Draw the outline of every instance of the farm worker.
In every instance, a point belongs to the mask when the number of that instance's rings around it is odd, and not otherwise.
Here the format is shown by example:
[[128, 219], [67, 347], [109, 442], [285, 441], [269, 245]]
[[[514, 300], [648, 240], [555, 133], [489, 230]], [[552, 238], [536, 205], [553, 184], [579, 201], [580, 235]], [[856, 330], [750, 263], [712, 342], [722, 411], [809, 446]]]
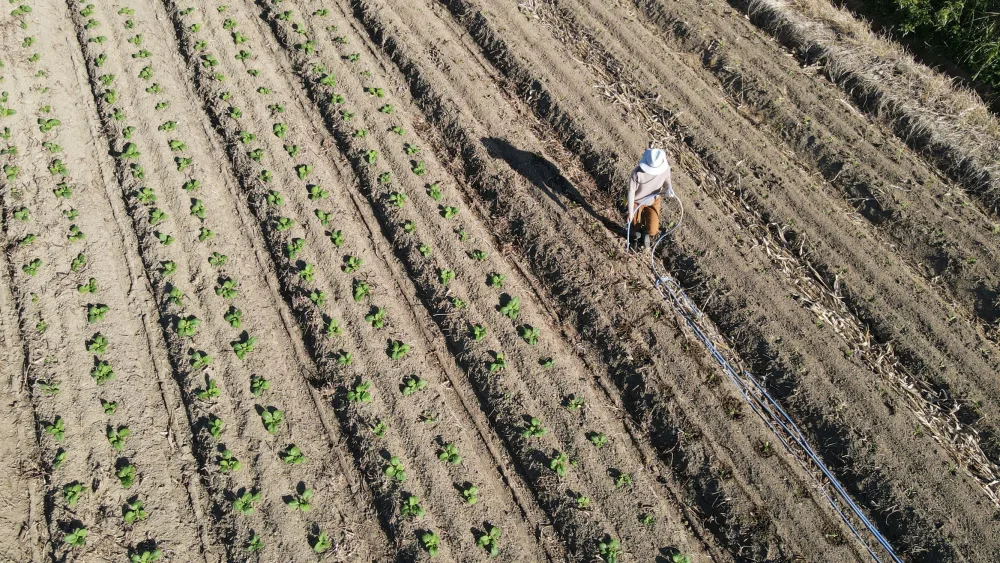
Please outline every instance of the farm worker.
[[631, 235], [630, 246], [639, 243], [639, 247], [650, 247], [651, 241], [659, 234], [660, 196], [674, 197], [670, 170], [665, 151], [655, 148], [646, 149], [636, 168], [632, 172], [628, 190], [628, 203], [630, 230]]

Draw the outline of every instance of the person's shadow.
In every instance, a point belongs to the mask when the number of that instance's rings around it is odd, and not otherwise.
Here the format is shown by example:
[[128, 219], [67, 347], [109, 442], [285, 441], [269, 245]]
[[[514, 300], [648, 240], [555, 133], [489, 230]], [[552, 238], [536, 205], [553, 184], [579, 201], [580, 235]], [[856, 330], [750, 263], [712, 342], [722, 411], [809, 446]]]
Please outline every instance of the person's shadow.
[[624, 234], [624, 229], [618, 222], [599, 214], [587, 200], [559, 170], [554, 164], [540, 154], [521, 150], [513, 146], [505, 139], [493, 137], [483, 137], [482, 142], [490, 156], [504, 161], [516, 172], [529, 181], [559, 206], [563, 211], [568, 210], [567, 202], [582, 209], [606, 228], [619, 235]]

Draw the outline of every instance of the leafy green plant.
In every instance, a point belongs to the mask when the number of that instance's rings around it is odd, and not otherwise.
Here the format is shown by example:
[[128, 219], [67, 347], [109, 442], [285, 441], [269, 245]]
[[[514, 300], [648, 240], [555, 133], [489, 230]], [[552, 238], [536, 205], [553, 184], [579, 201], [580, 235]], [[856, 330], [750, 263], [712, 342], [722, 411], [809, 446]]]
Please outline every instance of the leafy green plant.
[[235, 353], [240, 360], [244, 360], [248, 353], [255, 351], [255, 346], [257, 341], [256, 337], [249, 337], [245, 332], [243, 336], [240, 340], [231, 342], [232, 347]]
[[69, 230], [69, 234], [67, 235], [67, 239], [72, 242], [78, 242], [84, 239], [85, 235], [76, 224], [71, 224]]
[[394, 340], [389, 344], [388, 354], [391, 359], [398, 360], [405, 356], [411, 349], [410, 345], [398, 340]]
[[208, 262], [214, 267], [219, 268], [225, 265], [228, 260], [228, 256], [218, 252], [214, 252], [208, 257]]
[[607, 563], [617, 563], [622, 552], [619, 540], [611, 538], [607, 538], [598, 544], [598, 555]]
[[450, 219], [458, 215], [459, 211], [459, 207], [446, 206], [441, 209], [442, 216], [446, 219]]
[[392, 456], [389, 460], [387, 466], [384, 471], [386, 476], [393, 480], [401, 482], [405, 481], [406, 478], [405, 467], [398, 457]]
[[136, 499], [127, 503], [123, 508], [123, 516], [125, 521], [129, 524], [133, 524], [137, 522], [143, 521], [148, 518], [148, 513], [144, 508], [143, 501]]
[[333, 214], [332, 212], [326, 212], [317, 208], [314, 212], [316, 216], [320, 222], [322, 226], [328, 226], [331, 221]]
[[418, 246], [418, 250], [424, 258], [430, 257], [432, 253], [432, 248], [429, 244], [423, 243]]
[[14, 219], [27, 222], [30, 218], [29, 210], [25, 207], [21, 207], [13, 212]]
[[439, 460], [452, 464], [460, 464], [462, 459], [458, 452], [457, 446], [453, 443], [447, 443], [442, 446], [442, 448], [438, 455]]
[[405, 396], [409, 396], [417, 392], [426, 388], [428, 384], [427, 381], [416, 375], [411, 375], [404, 379], [401, 388], [402, 394]]
[[257, 533], [253, 533], [245, 549], [250, 553], [258, 553], [264, 550], [265, 545], [263, 541]]
[[310, 489], [304, 489], [302, 492], [291, 496], [290, 498], [286, 500], [286, 505], [295, 510], [299, 510], [303, 512], [308, 512], [312, 509], [311, 500], [314, 492]]
[[240, 470], [242, 466], [240, 462], [229, 449], [225, 449], [220, 453], [220, 457], [217, 461], [219, 469], [223, 473], [228, 473]]
[[529, 425], [522, 431], [522, 437], [526, 438], [539, 437], [543, 436], [547, 432], [546, 428], [542, 425], [541, 420], [535, 417], [531, 417]]
[[174, 237], [168, 233], [157, 232], [156, 234], [157, 238], [162, 245], [167, 246], [174, 242]]
[[287, 125], [283, 123], [275, 123], [272, 127], [273, 134], [281, 139], [285, 138], [288, 130]]
[[590, 432], [587, 436], [588, 440], [597, 448], [599, 449], [606, 445], [608, 440], [606, 435], [602, 432]]
[[461, 494], [463, 499], [467, 505], [475, 505], [479, 499], [478, 495], [479, 491], [478, 487], [471, 483], [466, 483], [461, 488]]
[[423, 176], [427, 174], [426, 165], [424, 161], [417, 161], [413, 163], [411, 170], [415, 175], [419, 176]]
[[288, 465], [298, 465], [304, 463], [307, 457], [302, 452], [298, 446], [292, 444], [283, 451], [279, 453], [279, 458]]
[[324, 329], [325, 334], [329, 337], [339, 336], [343, 334], [343, 330], [340, 326], [337, 320], [329, 318], [326, 323]]
[[349, 402], [367, 403], [372, 401], [372, 397], [369, 391], [372, 385], [370, 381], [358, 381], [353, 388], [347, 390], [346, 397]]
[[225, 426], [224, 422], [219, 418], [211, 414], [207, 422], [207, 428], [209, 432], [216, 440], [220, 439], [220, 438]]
[[109, 443], [116, 451], [122, 451], [124, 448], [126, 440], [130, 434], [130, 429], [126, 426], [121, 426], [117, 429], [110, 427], [108, 427], [106, 434]]
[[57, 119], [52, 118], [48, 119], [43, 118], [39, 118], [37, 121], [39, 128], [42, 133], [48, 133], [53, 129], [61, 125], [61, 121]]
[[103, 360], [99, 360], [91, 370], [91, 375], [97, 384], [101, 385], [109, 381], [115, 377], [115, 373], [110, 364]]
[[326, 198], [329, 196], [329, 192], [318, 185], [307, 185], [308, 194], [308, 198], [313, 201], [314, 201]]
[[501, 314], [515, 321], [520, 312], [519, 305], [519, 298], [507, 296], [506, 299], [501, 298], [501, 303], [497, 309]]
[[200, 319], [194, 316], [189, 316], [185, 318], [179, 316], [176, 321], [176, 331], [179, 336], [189, 338], [193, 337], [201, 323]]
[[380, 112], [385, 114], [390, 115], [392, 114], [394, 110], [394, 106], [391, 104], [386, 104], [378, 109]]
[[71, 506], [75, 506], [78, 502], [85, 489], [81, 483], [77, 482], [75, 482], [64, 485], [62, 490], [63, 498], [67, 505]]
[[355, 301], [359, 303], [363, 301], [364, 298], [368, 297], [371, 293], [371, 289], [370, 285], [366, 282], [359, 280], [355, 280], [353, 287], [353, 296]]
[[237, 329], [241, 328], [242, 322], [242, 311], [234, 306], [231, 306], [229, 310], [224, 314], [224, 320], [233, 328]]
[[193, 158], [175, 157], [174, 161], [176, 165], [176, 171], [182, 172], [193, 164]]
[[215, 379], [208, 379], [206, 387], [196, 392], [196, 396], [201, 400], [208, 401], [218, 398], [221, 394], [221, 390], [219, 388]]
[[403, 208], [408, 198], [406, 194], [402, 192], [392, 192], [388, 197], [389, 202], [393, 205], [398, 208]]
[[211, 364], [213, 358], [209, 355], [201, 351], [193, 351], [189, 357], [193, 369], [196, 370], [204, 368]]
[[236, 298], [238, 294], [237, 287], [237, 281], [231, 278], [222, 277], [218, 279], [218, 284], [215, 289], [216, 294], [227, 300], [231, 300]]
[[436, 557], [439, 552], [440, 537], [435, 533], [429, 531], [421, 534], [420, 537], [421, 544], [431, 557]]
[[150, 211], [150, 224], [154, 226], [158, 225], [163, 222], [168, 218], [168, 214], [164, 211], [160, 209], [155, 208]]
[[519, 335], [524, 341], [530, 345], [536, 345], [539, 337], [539, 329], [535, 327], [531, 327], [530, 325], [524, 325], [519, 328]]
[[373, 149], [365, 152], [362, 157], [365, 162], [370, 165], [374, 165], [378, 158], [378, 151]]
[[118, 404], [117, 402], [101, 400], [102, 410], [106, 416], [113, 416], [117, 410]]
[[266, 200], [268, 204], [274, 206], [279, 207], [283, 205], [284, 201], [283, 197], [281, 193], [275, 190], [269, 190], [266, 196]]
[[500, 528], [496, 526], [487, 525], [487, 531], [478, 537], [476, 543], [477, 547], [483, 548], [489, 553], [490, 557], [496, 557], [499, 553], [499, 543], [502, 533]]
[[73, 528], [72, 531], [64, 536], [64, 543], [73, 548], [85, 547], [88, 532], [86, 528], [77, 526]]
[[376, 437], [382, 438], [384, 437], [388, 427], [384, 421], [378, 420], [373, 424], [368, 427]]
[[88, 306], [87, 313], [88, 323], [92, 324], [92, 323], [100, 321], [104, 319], [104, 315], [110, 310], [107, 305], [99, 304], [92, 304]]
[[295, 170], [299, 179], [304, 180], [310, 175], [313, 169], [313, 165], [303, 164], [295, 166]]
[[[280, 232], [286, 231], [293, 227], [295, 223], [293, 219], [286, 217], [279, 217], [277, 220], [277, 230]], [[289, 258], [294, 258], [293, 256]]]
[[487, 252], [477, 249], [472, 252], [471, 255], [472, 258], [477, 261], [485, 261], [488, 257]]
[[421, 506], [419, 498], [414, 495], [409, 495], [404, 498], [402, 503], [400, 506], [400, 513], [404, 518], [411, 519], [424, 516], [425, 514], [425, 509]]
[[130, 563], [152, 563], [159, 560], [162, 556], [162, 551], [157, 548], [152, 549], [145, 549], [130, 555]]
[[492, 361], [488, 363], [488, 367], [490, 372], [495, 373], [503, 370], [508, 366], [503, 353], [496, 352]]
[[260, 408], [260, 414], [261, 420], [266, 430], [271, 434], [275, 434], [277, 431], [280, 425], [284, 420], [284, 412], [272, 406]]
[[123, 465], [116, 471], [116, 475], [123, 488], [127, 490], [130, 489], [133, 484], [137, 474], [135, 466], [129, 463]]
[[365, 319], [373, 328], [384, 328], [386, 312], [382, 307], [375, 307], [373, 311], [366, 316]]
[[584, 406], [584, 399], [581, 397], [569, 396], [566, 401], [566, 407], [570, 410], [578, 410]]
[[176, 286], [171, 288], [168, 297], [168, 302], [178, 307], [183, 307], [183, 301], [185, 297], [184, 293]]
[[652, 514], [648, 513], [644, 513], [639, 515], [639, 522], [645, 526], [652, 527], [655, 522], [655, 518]]
[[86, 347], [88, 352], [99, 356], [106, 352], [108, 344], [108, 341], [106, 337], [100, 333], [96, 333], [91, 339], [86, 342]]
[[246, 516], [253, 514], [255, 506], [255, 503], [259, 502], [261, 498], [261, 494], [259, 491], [255, 492], [251, 491], [245, 491], [233, 501], [233, 508], [238, 512]]
[[559, 476], [562, 477], [566, 476], [569, 462], [568, 456], [563, 452], [556, 451], [549, 464], [549, 468]]
[[315, 553], [320, 554], [324, 553], [329, 550], [332, 546], [332, 544], [327, 533], [322, 532], [317, 535], [313, 544], [313, 549]]
[[216, 234], [212, 230], [202, 226], [199, 231], [198, 241], [204, 242], [212, 238]]
[[455, 279], [455, 272], [450, 269], [440, 269], [439, 272], [439, 278], [442, 284], [446, 286]]
[[42, 260], [38, 258], [35, 258], [28, 263], [22, 266], [22, 270], [28, 275], [33, 277], [37, 275], [39, 269], [42, 265]]
[[623, 472], [618, 472], [615, 478], [615, 484], [616, 488], [622, 488], [628, 486], [632, 484], [632, 479], [630, 474]]
[[312, 290], [309, 295], [310, 300], [318, 307], [322, 307], [326, 302], [328, 297], [325, 291], [319, 290]]
[[380, 174], [378, 178], [379, 184], [384, 185], [389, 185], [392, 181], [392, 172], [387, 171]]

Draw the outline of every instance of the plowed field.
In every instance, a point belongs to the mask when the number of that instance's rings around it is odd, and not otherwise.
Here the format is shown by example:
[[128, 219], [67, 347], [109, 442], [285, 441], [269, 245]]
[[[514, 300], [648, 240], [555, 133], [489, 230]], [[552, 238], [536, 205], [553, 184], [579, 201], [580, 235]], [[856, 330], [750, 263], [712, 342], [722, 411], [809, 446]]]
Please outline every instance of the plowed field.
[[[802, 55], [788, 52], [737, 0], [357, 0], [97, 1], [23, 0], [0, 16], [0, 202], [4, 253], [0, 267], [0, 372], [2, 379], [0, 561], [481, 561], [860, 561], [893, 556], [827, 500], [834, 483], [815, 470], [822, 463], [902, 561], [1000, 561], [1000, 344], [1000, 220], [985, 198], [904, 137]], [[684, 213], [682, 225], [658, 247], [652, 263], [683, 287], [724, 357], [754, 376], [813, 446], [816, 464], [789, 449], [747, 402], [677, 307], [657, 289], [648, 253], [625, 253], [622, 222], [627, 175], [649, 145], [666, 148]], [[680, 208], [670, 201], [664, 219], [678, 221]]]

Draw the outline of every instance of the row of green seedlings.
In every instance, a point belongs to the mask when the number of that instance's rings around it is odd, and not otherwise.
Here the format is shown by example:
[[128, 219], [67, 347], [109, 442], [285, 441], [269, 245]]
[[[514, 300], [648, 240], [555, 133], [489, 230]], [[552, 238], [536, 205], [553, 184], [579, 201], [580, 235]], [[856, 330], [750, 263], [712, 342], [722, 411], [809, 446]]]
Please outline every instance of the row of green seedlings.
[[[496, 310], [515, 322], [520, 312], [520, 302], [518, 298], [503, 293]], [[560, 476], [565, 476], [570, 460], [565, 453], [556, 451], [549, 462], [550, 469]], [[540, 334], [539, 328], [528, 325], [517, 327], [519, 336], [529, 345], [536, 345]], [[604, 541], [598, 542], [599, 551], [613, 560], [619, 547], [616, 540], [607, 536]], [[538, 418], [530, 417], [530, 425], [523, 430], [523, 437], [535, 437], [544, 435], [545, 430]], [[385, 197], [391, 205], [400, 210], [404, 207], [409, 197], [403, 191], [392, 191]], [[336, 84], [333, 75], [313, 65], [313, 73], [321, 75], [317, 83], [332, 90]], [[488, 366], [491, 373], [502, 371], [508, 365], [503, 353], [495, 352]], [[486, 325], [470, 325], [469, 336], [473, 341], [479, 341], [486, 337]], [[455, 277], [455, 271], [441, 267], [438, 271], [439, 282], [446, 287]], [[370, 149], [361, 154], [362, 163], [370, 167], [376, 164], [379, 156], [376, 150]], [[438, 182], [426, 185], [427, 195], [439, 203], [443, 195]], [[597, 448], [603, 447], [607, 441], [607, 436], [601, 432], [590, 432], [588, 438]], [[494, 272], [489, 275], [487, 284], [501, 290], [506, 276]], [[615, 473], [615, 486], [624, 487], [631, 483], [631, 475], [620, 471]], [[426, 163], [414, 160], [411, 164], [411, 171], [419, 178], [427, 173]], [[391, 172], [383, 172], [377, 176], [377, 184], [387, 190], [392, 182]], [[439, 210], [444, 219], [452, 219], [459, 211], [457, 207], [442, 205]], [[370, 86], [365, 88], [366, 94], [379, 98], [385, 98], [385, 88]], [[415, 145], [407, 142], [402, 149], [408, 157], [418, 156], [420, 149]], [[568, 397], [566, 403], [568, 407], [575, 410], [582, 407], [582, 398]], [[476, 249], [469, 254], [475, 261], [486, 261], [487, 252]], [[356, 115], [344, 107], [339, 113], [343, 122], [350, 122]], [[328, 98], [335, 104], [342, 104], [346, 101], [342, 95], [331, 91]], [[589, 507], [590, 499], [583, 495], [577, 495], [577, 505], [582, 509]], [[368, 137], [369, 129], [354, 129], [352, 138], [361, 139]], [[421, 243], [418, 250], [427, 259], [433, 251], [427, 243]], [[382, 114], [393, 115], [394, 105], [386, 103], [378, 109]], [[654, 518], [650, 513], [640, 514], [640, 522], [652, 526]], [[407, 133], [400, 125], [394, 125], [387, 130], [401, 137]], [[415, 224], [411, 221], [405, 221], [402, 229], [409, 234], [415, 231]], [[453, 297], [452, 304], [458, 309], [465, 308], [465, 302], [459, 297]], [[554, 360], [549, 357], [538, 360], [547, 368], [554, 366]], [[463, 229], [459, 228], [455, 230], [463, 242], [469, 237]], [[340, 44], [348, 44], [347, 38], [338, 36], [334, 41]], [[278, 15], [278, 19], [288, 18], [290, 12], [286, 11]], [[348, 55], [341, 58], [352, 62], [357, 61]], [[293, 23], [293, 30], [304, 29]]]
[[[122, 125], [122, 149], [114, 155], [134, 180], [140, 183], [145, 179], [145, 172], [139, 161], [141, 154], [132, 138], [137, 129], [129, 125]], [[165, 210], [155, 207], [157, 196], [153, 188], [139, 187], [133, 195], [133, 207], [149, 209], [148, 222], [153, 228], [163, 224], [169, 219]], [[177, 271], [177, 263], [171, 260], [160, 261], [158, 270], [166, 303], [182, 309], [186, 297], [179, 287], [166, 281]], [[105, 73], [97, 77], [105, 89], [100, 97], [111, 120], [124, 122], [126, 113], [119, 107], [115, 107], [118, 97], [113, 87], [115, 75]], [[203, 244], [212, 239], [215, 233], [205, 225], [207, 211], [201, 199], [192, 198], [189, 212], [201, 222], [197, 240]], [[174, 330], [180, 339], [193, 339], [201, 321], [195, 316], [177, 315], [174, 324]], [[238, 470], [243, 466], [224, 445], [219, 444], [218, 468], [223, 474]], [[234, 352], [241, 361], [255, 349], [256, 339], [243, 332], [239, 339], [230, 343]], [[261, 407], [261, 420], [270, 433], [276, 432], [284, 414], [274, 407]], [[237, 298], [237, 283], [233, 278], [221, 276], [215, 289], [218, 295], [229, 302]], [[144, 89], [149, 95], [160, 95], [164, 90], [163, 86], [153, 81], [154, 73], [152, 64], [144, 64], [137, 77], [151, 83]], [[213, 361], [210, 354], [193, 348], [188, 356], [193, 373], [208, 366]], [[196, 390], [195, 394], [201, 401], [211, 401], [222, 393], [214, 379], [208, 379], [204, 388]], [[143, 39], [142, 32], [129, 37], [127, 41], [139, 50], [132, 54], [133, 59], [150, 59], [153, 54], [142, 47]], [[211, 414], [205, 422], [209, 432], [216, 440], [220, 440], [224, 425], [223, 421]], [[242, 312], [233, 304], [225, 315], [226, 322], [238, 329], [242, 321]], [[99, 28], [100, 23], [92, 17], [94, 6], [88, 3], [81, 11], [81, 16], [89, 18], [84, 26], [88, 30]], [[193, 166], [193, 157], [182, 155], [174, 157], [177, 172], [183, 173]], [[153, 234], [161, 246], [168, 247], [174, 242], [174, 236], [162, 230], [155, 230]], [[160, 557], [160, 550], [154, 546], [138, 553], [139, 560], [154, 561]], [[251, 381], [252, 389], [257, 396], [270, 386], [264, 378], [256, 378]], [[132, 9], [123, 7], [117, 13], [127, 17], [123, 25], [130, 30], [135, 28]], [[217, 268], [224, 267], [228, 257], [215, 251], [209, 258], [210, 264]], [[184, 152], [188, 149], [182, 140], [169, 139], [166, 146], [173, 152]], [[193, 191], [200, 187], [200, 181], [187, 175], [183, 184], [184, 190]], [[247, 547], [253, 551], [260, 551], [264, 546], [258, 535], [254, 532]], [[159, 126], [159, 131], [172, 132], [177, 128], [177, 121], [168, 120]], [[93, 60], [98, 69], [106, 63], [107, 56], [102, 52]], [[89, 38], [88, 42], [103, 45], [107, 40], [106, 36], [98, 35]], [[155, 104], [155, 111], [167, 110], [169, 102], [162, 100]], [[242, 512], [247, 513], [246, 506], [234, 502], [234, 507]]]
[[[91, 376], [99, 386], [115, 377], [114, 369], [100, 357], [107, 351], [109, 341], [99, 331], [83, 342], [88, 352], [94, 355]], [[39, 107], [38, 128], [45, 138], [40, 146], [50, 154], [57, 155], [62, 152], [62, 147], [55, 142], [56, 133], [61, 124], [60, 120], [52, 116], [52, 106]], [[58, 200], [69, 200], [73, 194], [67, 165], [55, 155], [47, 169], [57, 180], [53, 193]], [[127, 500], [122, 509], [122, 517], [129, 526], [146, 519], [148, 515], [140, 498], [136, 495]], [[137, 477], [136, 468], [126, 457], [116, 461], [115, 475], [124, 489], [129, 490]], [[86, 491], [85, 484], [73, 480], [61, 488], [62, 500], [71, 511]], [[63, 544], [72, 549], [84, 548], [89, 531], [84, 525], [73, 525], [63, 537]], [[130, 432], [128, 425], [115, 427], [108, 424], [105, 437], [115, 451], [122, 452]], [[73, 206], [61, 212], [70, 222], [67, 238], [70, 243], [82, 243], [86, 236], [74, 222], [80, 214]], [[52, 421], [42, 423], [43, 431], [59, 443], [65, 439], [66, 426], [63, 418], [57, 415]], [[86, 306], [88, 325], [102, 321], [109, 308], [105, 305], [91, 303]], [[63, 447], [59, 447], [49, 464], [50, 472], [54, 473], [64, 465], [69, 454]], [[60, 383], [56, 378], [37, 382], [45, 396], [54, 396], [60, 392]], [[78, 294], [97, 295], [99, 287], [96, 278], [90, 277], [86, 282], [78, 285]], [[36, 258], [21, 267], [25, 274], [35, 277], [42, 266], [42, 259]], [[70, 268], [73, 273], [86, 269], [87, 256], [81, 252], [71, 261]], [[115, 414], [118, 402], [101, 399], [102, 410], [108, 418]], [[15, 165], [4, 165], [4, 174], [8, 181], [16, 180], [19, 170]], [[38, 236], [29, 232], [16, 243], [18, 247], [30, 247]], [[22, 18], [20, 28], [27, 29], [29, 24], [24, 16], [31, 13], [30, 7], [23, 5], [16, 10]], [[24, 206], [13, 213], [16, 220], [30, 222], [30, 212]], [[9, 144], [1, 153], [11, 158], [18, 156], [18, 147]], [[49, 325], [41, 317], [35, 327], [38, 334], [45, 333]], [[1, 107], [0, 116], [9, 117], [16, 113], [11, 107]], [[138, 551], [130, 556], [132, 561], [148, 561]], [[25, 37], [22, 47], [31, 47], [35, 42], [34, 37]], [[37, 62], [41, 57], [36, 53], [29, 57], [29, 62]], [[12, 132], [4, 126], [3, 137], [8, 140]], [[0, 97], [0, 103], [6, 104], [8, 95], [5, 91]], [[46, 70], [38, 69], [36, 77], [47, 76]], [[48, 93], [49, 87], [35, 87], [42, 93]]]
[[[232, 507], [241, 514], [251, 515], [262, 494], [259, 489], [237, 491]], [[271, 434], [276, 434], [284, 419], [284, 412], [272, 406], [258, 407], [258, 413], [265, 428]], [[290, 508], [306, 512], [312, 510], [312, 489], [302, 487], [287, 498], [286, 503]], [[278, 454], [284, 463], [297, 466], [307, 460], [298, 445], [291, 444]], [[256, 339], [243, 333], [241, 339], [232, 343], [234, 352], [241, 360], [255, 349]], [[327, 532], [318, 531], [309, 539], [315, 553], [324, 553], [333, 547]], [[241, 467], [230, 451], [220, 446], [219, 468], [224, 472], [237, 470]], [[236, 297], [236, 282], [231, 278], [221, 278], [215, 292], [227, 300]], [[258, 397], [271, 388], [271, 383], [263, 377], [255, 375], [251, 377], [251, 392]], [[223, 316], [233, 328], [241, 329], [243, 319], [241, 310], [232, 305]], [[212, 357], [196, 350], [191, 357], [192, 367], [197, 370], [207, 367]], [[217, 397], [219, 392], [214, 380], [208, 380], [206, 388], [198, 391], [198, 397], [204, 401]], [[265, 546], [258, 534], [253, 533], [246, 547], [247, 552], [261, 552]], [[218, 440], [224, 423], [215, 416], [208, 419], [209, 432]], [[209, 258], [210, 265], [219, 268], [224, 267], [228, 257], [215, 251]], [[201, 59], [204, 67], [213, 69], [219, 65], [218, 58], [207, 52]], [[198, 180], [188, 180], [182, 188], [189, 192], [196, 192], [200, 187]], [[231, 105], [227, 114], [235, 120], [243, 117], [243, 110]], [[235, 58], [246, 61], [252, 58], [248, 47], [240, 50]], [[233, 40], [238, 45], [246, 44], [248, 38], [241, 33], [234, 31]], [[193, 23], [187, 26], [187, 32], [197, 35], [202, 29], [201, 23]], [[176, 122], [167, 121], [158, 128], [162, 131], [174, 131], [177, 126]], [[211, 78], [220, 83], [226, 81], [225, 74], [212, 69]], [[317, 290], [311, 296], [314, 302], [325, 302], [325, 293]], [[194, 43], [197, 51], [205, 51], [208, 45], [206, 41], [198, 40]], [[240, 138], [245, 142], [250, 142], [257, 137], [244, 131]], [[261, 171], [261, 179], [269, 182], [274, 176], [270, 171]], [[261, 96], [271, 93], [271, 88], [262, 86], [256, 90]], [[196, 10], [193, 6], [180, 11], [181, 16], [188, 16]], [[258, 161], [263, 157], [263, 150], [259, 149], [250, 156]], [[226, 29], [235, 30], [235, 22], [227, 18]], [[248, 68], [249, 76], [257, 77], [260, 73], [258, 69]], [[233, 94], [226, 92], [221, 95], [223, 101], [229, 101]], [[283, 106], [274, 106], [271, 111], [283, 113]], [[222, 14], [229, 8], [221, 4], [217, 9]], [[193, 199], [192, 214], [200, 200]], [[178, 141], [170, 141], [172, 150]], [[273, 196], [280, 200], [280, 194], [276, 191]], [[312, 276], [312, 265], [306, 275]], [[296, 252], [294, 244], [288, 252]]]
[[[235, 45], [242, 46], [235, 58], [245, 62], [251, 59], [246, 43], [248, 38], [237, 30], [235, 20], [227, 17], [222, 26], [230, 32]], [[419, 498], [410, 494], [404, 496], [399, 509], [404, 518], [416, 518], [426, 514]], [[345, 394], [348, 402], [371, 402], [370, 381], [359, 381]], [[405, 466], [397, 456], [391, 456], [384, 469], [385, 477], [402, 483], [406, 477]], [[366, 318], [373, 328], [384, 328], [388, 322], [386, 309], [374, 306]], [[404, 397], [427, 387], [427, 381], [415, 375], [406, 379], [401, 387]], [[355, 280], [353, 284], [353, 299], [360, 304], [371, 295], [372, 287], [365, 280]], [[439, 538], [433, 531], [426, 531], [419, 536], [423, 546], [433, 556], [439, 552]], [[392, 360], [401, 360], [411, 349], [411, 345], [397, 340], [390, 344], [387, 353]], [[294, 238], [286, 245], [285, 252], [289, 261], [295, 261], [305, 245], [304, 239]], [[441, 460], [456, 464], [462, 461], [454, 444], [445, 444], [439, 454]], [[490, 527], [483, 539], [477, 540], [494, 552], [500, 533], [499, 527]], [[478, 502], [478, 487], [466, 482], [461, 491], [464, 501], [471, 505]], [[363, 263], [360, 257], [347, 255], [344, 259], [343, 272], [350, 274], [357, 272]], [[326, 199], [330, 194], [318, 185], [306, 184], [309, 199], [315, 201]], [[324, 290], [316, 289], [309, 292], [309, 298], [317, 308], [322, 308], [328, 297]], [[293, 168], [300, 181], [306, 181], [313, 170], [313, 164], [298, 164]], [[314, 268], [313, 264], [303, 263], [299, 269], [299, 276], [306, 282], [313, 282]], [[288, 139], [289, 129], [285, 123], [277, 122], [272, 125], [272, 133], [284, 141]], [[336, 319], [328, 318], [325, 329], [327, 336], [339, 336], [343, 332]], [[284, 198], [278, 190], [272, 188], [267, 195], [268, 204], [277, 207], [283, 206]], [[282, 232], [291, 229], [296, 222], [290, 217], [278, 217], [275, 230]], [[351, 364], [353, 358], [350, 352], [341, 350], [334, 359], [344, 369]], [[315, 215], [324, 227], [328, 227], [333, 213], [316, 208]], [[378, 437], [383, 437], [387, 429], [385, 421], [376, 421], [369, 428]], [[203, 54], [200, 59], [204, 68], [218, 67], [218, 61], [212, 54]], [[332, 243], [338, 247], [345, 243], [342, 231], [327, 232]], [[249, 149], [248, 157], [259, 164], [265, 156], [264, 149]], [[261, 169], [256, 177], [267, 185], [273, 178], [273, 173], [266, 169]], [[242, 143], [248, 144], [256, 140], [256, 135], [242, 130], [239, 136]], [[235, 120], [242, 119], [242, 110], [230, 105], [227, 116]], [[298, 156], [300, 149], [296, 144], [286, 144], [285, 149], [291, 159]], [[284, 112], [284, 104], [277, 103], [267, 106], [274, 117]], [[321, 534], [314, 546], [318, 553], [325, 551], [328, 547]], [[219, 71], [211, 71], [213, 80], [222, 82], [226, 78]], [[261, 85], [256, 91], [262, 95], [269, 95], [271, 90]], [[187, 30], [196, 33], [201, 29], [192, 23]], [[199, 42], [194, 45], [197, 51], [204, 50], [205, 45]], [[230, 94], [225, 91], [221, 96], [222, 101], [229, 101]], [[256, 77], [257, 70], [250, 68], [247, 73]], [[224, 6], [219, 6], [220, 12], [224, 11]]]

